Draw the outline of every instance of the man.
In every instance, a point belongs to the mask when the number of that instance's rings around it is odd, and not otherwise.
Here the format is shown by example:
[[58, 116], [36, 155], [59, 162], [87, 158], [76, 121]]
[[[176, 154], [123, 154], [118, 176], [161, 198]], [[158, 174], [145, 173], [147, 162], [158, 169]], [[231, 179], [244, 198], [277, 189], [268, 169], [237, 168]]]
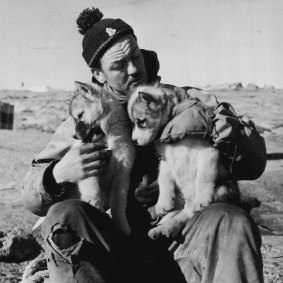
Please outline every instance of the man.
[[[226, 204], [212, 204], [189, 221], [177, 239], [161, 239], [154, 241], [147, 237], [151, 219], [147, 209], [158, 199], [155, 192], [158, 161], [156, 159], [152, 147], [138, 148], [136, 160], [131, 176], [131, 186], [128, 200], [127, 215], [132, 231], [130, 236], [125, 236], [114, 225], [109, 217], [99, 212], [90, 205], [79, 200], [65, 200], [68, 194], [79, 180], [101, 172], [111, 153], [105, 150], [106, 144], [86, 144], [78, 148], [71, 148], [74, 123], [70, 118], [61, 124], [47, 146], [33, 161], [23, 183], [22, 190], [25, 206], [32, 212], [41, 216], [47, 215], [42, 227], [42, 231], [45, 242], [48, 267], [52, 282], [228, 282], [263, 282], [262, 263], [260, 250], [261, 240], [257, 227], [248, 214], [238, 207]], [[155, 53], [139, 49], [134, 32], [128, 24], [119, 19], [102, 19], [103, 15], [96, 9], [85, 9], [77, 21], [84, 36], [83, 43], [83, 57], [93, 72], [93, 81], [114, 93], [121, 103], [126, 103], [128, 92], [139, 84], [150, 83], [159, 79], [157, 75], [159, 64]]]

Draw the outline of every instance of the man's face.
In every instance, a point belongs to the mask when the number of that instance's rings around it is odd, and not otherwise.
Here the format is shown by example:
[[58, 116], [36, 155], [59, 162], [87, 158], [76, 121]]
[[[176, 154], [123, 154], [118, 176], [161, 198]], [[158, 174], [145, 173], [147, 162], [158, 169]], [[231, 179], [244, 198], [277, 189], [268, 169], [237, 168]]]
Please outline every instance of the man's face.
[[147, 83], [147, 75], [145, 67], [144, 60], [143, 56], [133, 35], [126, 35], [112, 45], [105, 53], [100, 60], [101, 67], [98, 72], [99, 78], [98, 80], [103, 83], [107, 81], [110, 86], [115, 90], [127, 94], [131, 90], [137, 86], [142, 84]]

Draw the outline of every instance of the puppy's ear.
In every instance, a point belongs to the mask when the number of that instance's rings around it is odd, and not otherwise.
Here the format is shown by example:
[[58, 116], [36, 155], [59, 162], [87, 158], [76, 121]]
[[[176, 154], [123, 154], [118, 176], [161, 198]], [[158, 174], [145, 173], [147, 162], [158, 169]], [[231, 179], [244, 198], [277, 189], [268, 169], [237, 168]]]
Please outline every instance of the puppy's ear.
[[141, 91], [139, 91], [138, 94], [140, 100], [146, 102], [149, 108], [154, 111], [159, 111], [162, 107], [163, 103], [162, 102], [162, 98], [160, 97], [156, 97], [149, 93]]
[[149, 93], [141, 91], [139, 91], [138, 94], [138, 96], [140, 100], [145, 102], [149, 104], [150, 102], [154, 101], [154, 100], [153, 96]]
[[90, 86], [88, 84], [77, 81], [73, 82], [75, 83], [76, 90], [80, 92], [81, 93], [88, 93], [90, 89]]
[[76, 81], [75, 80], [75, 84], [77, 92], [82, 95], [86, 98], [90, 100], [94, 100], [92, 99], [98, 94], [101, 89], [98, 85], [96, 89], [95, 84], [84, 83]]

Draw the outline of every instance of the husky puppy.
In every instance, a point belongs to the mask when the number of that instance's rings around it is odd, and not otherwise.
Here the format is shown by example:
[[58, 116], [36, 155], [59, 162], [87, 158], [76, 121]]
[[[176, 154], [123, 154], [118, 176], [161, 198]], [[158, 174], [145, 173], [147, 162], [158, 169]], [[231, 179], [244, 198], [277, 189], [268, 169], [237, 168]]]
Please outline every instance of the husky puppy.
[[[102, 142], [107, 144], [112, 153], [109, 162], [101, 175], [87, 178], [79, 181], [77, 188], [72, 191], [67, 197], [71, 199], [80, 199], [89, 203], [104, 213], [110, 208], [111, 216], [114, 222], [124, 233], [129, 234], [130, 230], [126, 215], [126, 208], [128, 193], [130, 182], [130, 174], [135, 157], [135, 149], [131, 137], [131, 132], [129, 120], [125, 110], [119, 101], [115, 98], [113, 94], [93, 84], [88, 84], [79, 82], [75, 82], [76, 86], [76, 91], [70, 103], [69, 111], [74, 120], [75, 126], [73, 147], [79, 147], [82, 143], [91, 142]], [[31, 230], [33, 230], [40, 226], [44, 219], [44, 217], [38, 220]]]
[[132, 136], [133, 141], [137, 144], [141, 146], [154, 142], [158, 153], [160, 157], [160, 169], [158, 178], [159, 188], [159, 197], [156, 206], [156, 212], [158, 216], [165, 216], [160, 222], [158, 226], [149, 231], [149, 236], [154, 239], [162, 235], [169, 237], [175, 237], [184, 226], [187, 221], [194, 216], [196, 212], [200, 211], [213, 202], [237, 200], [239, 196], [239, 191], [237, 182], [232, 179], [228, 169], [224, 163], [220, 152], [211, 145], [207, 140], [189, 136], [173, 144], [167, 144], [159, 142], [158, 137], [168, 122], [172, 119], [171, 115], [173, 107], [179, 103], [177, 95], [171, 90], [155, 86], [142, 86], [137, 88], [131, 95], [128, 102], [128, 113], [134, 125]]
[[75, 128], [74, 137], [78, 140], [73, 144], [78, 147], [81, 143], [88, 142], [104, 142], [108, 144], [108, 149], [113, 152], [107, 166], [102, 174], [84, 179], [78, 182], [78, 189], [71, 197], [79, 198], [91, 204], [102, 212], [104, 212], [110, 208], [112, 217], [115, 224], [128, 235], [131, 231], [126, 217], [126, 208], [129, 185], [130, 185], [130, 174], [133, 164], [135, 156], [135, 149], [131, 137], [131, 132], [128, 119], [127, 114], [120, 102], [115, 98], [113, 94], [93, 84], [75, 82], [77, 89], [71, 101], [69, 111], [75, 122]]

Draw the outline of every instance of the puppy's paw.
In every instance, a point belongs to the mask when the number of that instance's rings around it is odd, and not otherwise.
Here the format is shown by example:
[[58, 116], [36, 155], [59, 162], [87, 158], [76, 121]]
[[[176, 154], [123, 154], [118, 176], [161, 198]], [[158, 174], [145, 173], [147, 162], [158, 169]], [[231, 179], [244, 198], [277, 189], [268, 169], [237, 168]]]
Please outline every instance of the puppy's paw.
[[172, 218], [162, 224], [163, 228], [162, 226], [163, 235], [167, 237], [168, 238], [175, 238], [177, 236], [184, 226], [184, 223], [180, 222], [178, 222], [173, 218]]
[[184, 226], [184, 224], [180, 222], [177, 222], [175, 219], [171, 218], [169, 219], [158, 226], [150, 230], [148, 234], [149, 237], [154, 240], [158, 239], [160, 236], [164, 236], [168, 238], [173, 238], [177, 236]]
[[156, 226], [158, 227], [152, 229], [148, 232], [148, 236], [152, 239], [155, 240], [159, 238], [161, 235], [162, 237], [162, 231], [160, 230], [160, 226]]
[[161, 216], [161, 217], [167, 214], [174, 209], [174, 201], [172, 200], [170, 201], [164, 202], [158, 201], [155, 207], [155, 209], [157, 216]]

